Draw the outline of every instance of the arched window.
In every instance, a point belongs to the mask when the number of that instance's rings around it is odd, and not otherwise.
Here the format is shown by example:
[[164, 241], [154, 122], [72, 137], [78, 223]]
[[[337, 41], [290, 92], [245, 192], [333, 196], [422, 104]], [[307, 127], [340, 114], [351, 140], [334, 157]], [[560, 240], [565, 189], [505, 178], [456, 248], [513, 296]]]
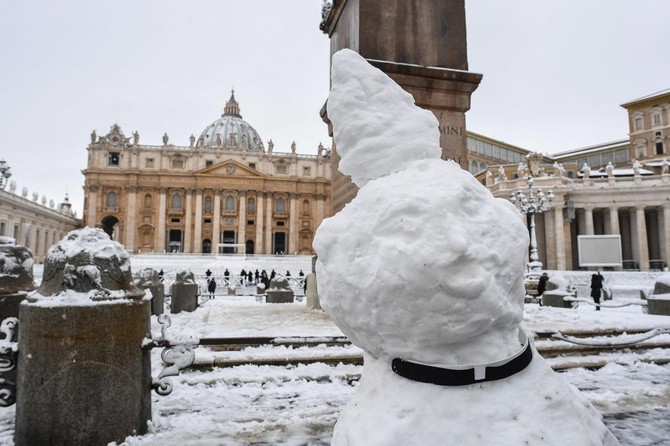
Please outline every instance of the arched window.
[[470, 172], [474, 174], [475, 173], [477, 173], [478, 166], [476, 161], [472, 160], [470, 162]]
[[114, 192], [110, 192], [107, 194], [106, 207], [109, 208], [116, 208], [117, 206], [117, 194]]
[[171, 204], [171, 208], [174, 209], [181, 209], [182, 207], [182, 199], [181, 194], [177, 193], [172, 196]]
[[145, 194], [144, 199], [144, 207], [147, 208], [151, 208], [152, 206], [152, 198], [151, 194]]
[[250, 197], [247, 203], [247, 212], [254, 212], [255, 210], [255, 199]]
[[285, 200], [282, 198], [278, 198], [276, 201], [276, 212], [280, 212], [281, 213], [285, 212]]
[[206, 196], [204, 202], [204, 208], [205, 212], [212, 212], [213, 202], [212, 197], [210, 196]]
[[235, 200], [233, 196], [232, 195], [228, 195], [226, 198], [225, 203], [225, 210], [230, 211], [236, 210], [235, 209]]
[[303, 215], [309, 215], [310, 213], [310, 204], [309, 200], [304, 200], [302, 204], [302, 211]]
[[483, 171], [486, 170], [486, 166], [484, 162], [480, 163], [479, 167], [479, 171]]

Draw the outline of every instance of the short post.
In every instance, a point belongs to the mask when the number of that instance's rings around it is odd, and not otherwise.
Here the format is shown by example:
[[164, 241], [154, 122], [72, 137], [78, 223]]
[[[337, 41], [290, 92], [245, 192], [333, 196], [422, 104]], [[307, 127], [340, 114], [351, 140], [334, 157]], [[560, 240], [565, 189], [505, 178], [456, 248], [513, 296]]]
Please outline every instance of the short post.
[[266, 303], [290, 303], [294, 301], [294, 294], [286, 277], [278, 275], [270, 282], [270, 287], [267, 291], [266, 299]]
[[83, 228], [72, 232], [50, 249], [45, 262], [43, 282], [37, 292], [29, 297], [20, 307], [19, 346], [15, 441], [17, 446], [48, 445], [105, 445], [111, 442], [122, 442], [127, 436], [146, 433], [151, 414], [151, 361], [149, 349], [143, 348], [144, 341], [151, 337], [150, 322], [150, 300], [132, 283], [129, 256], [121, 244], [113, 241], [100, 229]]
[[170, 286], [171, 296], [171, 313], [175, 314], [184, 311], [191, 312], [196, 310], [198, 306], [198, 286], [194, 278], [194, 274], [189, 271], [182, 271], [177, 273], [175, 282]]
[[135, 275], [134, 282], [140, 289], [147, 290], [151, 293], [151, 315], [159, 315], [164, 313], [164, 295], [165, 297], [164, 285], [161, 281], [158, 272], [151, 268], [146, 268], [141, 270]]
[[306, 281], [305, 291], [306, 297], [306, 306], [311, 309], [322, 309], [320, 303], [319, 297], [317, 289], [317, 278], [315, 268], [317, 256], [312, 256], [312, 270], [310, 274], [309, 273], [305, 279]]

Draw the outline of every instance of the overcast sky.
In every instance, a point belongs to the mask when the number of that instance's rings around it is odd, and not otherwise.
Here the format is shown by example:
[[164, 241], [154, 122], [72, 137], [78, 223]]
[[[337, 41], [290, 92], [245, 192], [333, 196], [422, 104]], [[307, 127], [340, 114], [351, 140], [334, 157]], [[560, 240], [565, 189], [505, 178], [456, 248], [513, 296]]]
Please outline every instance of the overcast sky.
[[[117, 122], [128, 136], [137, 129], [141, 144], [161, 144], [161, 136], [167, 131], [171, 143], [185, 145], [220, 115], [233, 87], [244, 119], [252, 125], [266, 142], [272, 138], [277, 151], [288, 151], [294, 139], [300, 153], [315, 154], [319, 143], [331, 145], [318, 113], [328, 94], [329, 40], [319, 29], [321, 0], [102, 0], [90, 1], [0, 0], [0, 156], [10, 164], [19, 190], [24, 186], [59, 202], [67, 191], [80, 217], [83, 203], [83, 174], [92, 129], [102, 136]], [[669, 29], [670, 0], [466, 0], [470, 70], [485, 74], [467, 116], [467, 129], [532, 150], [550, 153], [626, 138], [628, 129], [625, 110], [619, 104], [670, 87]]]

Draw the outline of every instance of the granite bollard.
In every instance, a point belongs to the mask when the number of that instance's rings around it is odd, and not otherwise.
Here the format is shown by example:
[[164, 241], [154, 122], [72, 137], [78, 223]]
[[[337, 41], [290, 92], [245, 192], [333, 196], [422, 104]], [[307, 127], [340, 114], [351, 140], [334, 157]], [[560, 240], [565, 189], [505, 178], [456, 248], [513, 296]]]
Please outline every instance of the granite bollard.
[[572, 302], [564, 300], [564, 297], [569, 297], [574, 298], [575, 296], [574, 292], [570, 291], [570, 285], [567, 279], [559, 274], [554, 274], [547, 282], [545, 291], [541, 297], [541, 303], [543, 306], [547, 306], [563, 308], [572, 308]]
[[659, 315], [670, 315], [670, 273], [666, 273], [657, 278], [654, 288], [651, 294], [647, 296], [647, 310], [648, 314]]
[[290, 303], [294, 301], [294, 294], [289, 285], [288, 279], [281, 275], [277, 275], [271, 282], [266, 294], [266, 303]]
[[164, 295], [165, 297], [164, 285], [161, 281], [158, 272], [151, 268], [146, 268], [141, 270], [135, 275], [134, 282], [140, 289], [149, 290], [152, 296], [151, 303], [151, 315], [159, 315], [164, 313]]
[[170, 287], [172, 297], [171, 298], [171, 313], [175, 314], [184, 311], [191, 312], [196, 310], [198, 306], [198, 286], [195, 281], [193, 273], [189, 271], [182, 271], [177, 273], [175, 282]]
[[49, 250], [45, 263], [43, 281], [36, 293], [27, 298], [20, 308], [19, 346], [15, 441], [17, 446], [48, 445], [105, 445], [111, 442], [122, 442], [127, 436], [146, 433], [151, 414], [151, 359], [149, 350], [142, 347], [145, 339], [150, 337], [150, 299], [132, 283], [129, 256], [122, 245], [111, 240], [103, 230], [86, 228], [71, 232]]

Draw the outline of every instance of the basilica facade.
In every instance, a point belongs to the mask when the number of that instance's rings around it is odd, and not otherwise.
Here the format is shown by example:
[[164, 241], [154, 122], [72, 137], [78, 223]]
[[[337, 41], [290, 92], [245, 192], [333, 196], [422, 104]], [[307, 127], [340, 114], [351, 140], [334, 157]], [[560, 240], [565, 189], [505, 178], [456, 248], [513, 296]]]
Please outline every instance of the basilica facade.
[[272, 139], [265, 145], [258, 132], [241, 117], [239, 104], [233, 92], [220, 117], [202, 131], [198, 138], [191, 134], [189, 146], [177, 146], [169, 143], [169, 136], [164, 133], [162, 145], [141, 145], [137, 131], [127, 138], [119, 125], [113, 125], [106, 135], [91, 134], [85, 178], [84, 225], [102, 228], [131, 252], [286, 254], [313, 254], [312, 242], [316, 228], [331, 211], [331, 170], [330, 151], [319, 145], [316, 155], [297, 154], [295, 142], [287, 152], [275, 151]]

